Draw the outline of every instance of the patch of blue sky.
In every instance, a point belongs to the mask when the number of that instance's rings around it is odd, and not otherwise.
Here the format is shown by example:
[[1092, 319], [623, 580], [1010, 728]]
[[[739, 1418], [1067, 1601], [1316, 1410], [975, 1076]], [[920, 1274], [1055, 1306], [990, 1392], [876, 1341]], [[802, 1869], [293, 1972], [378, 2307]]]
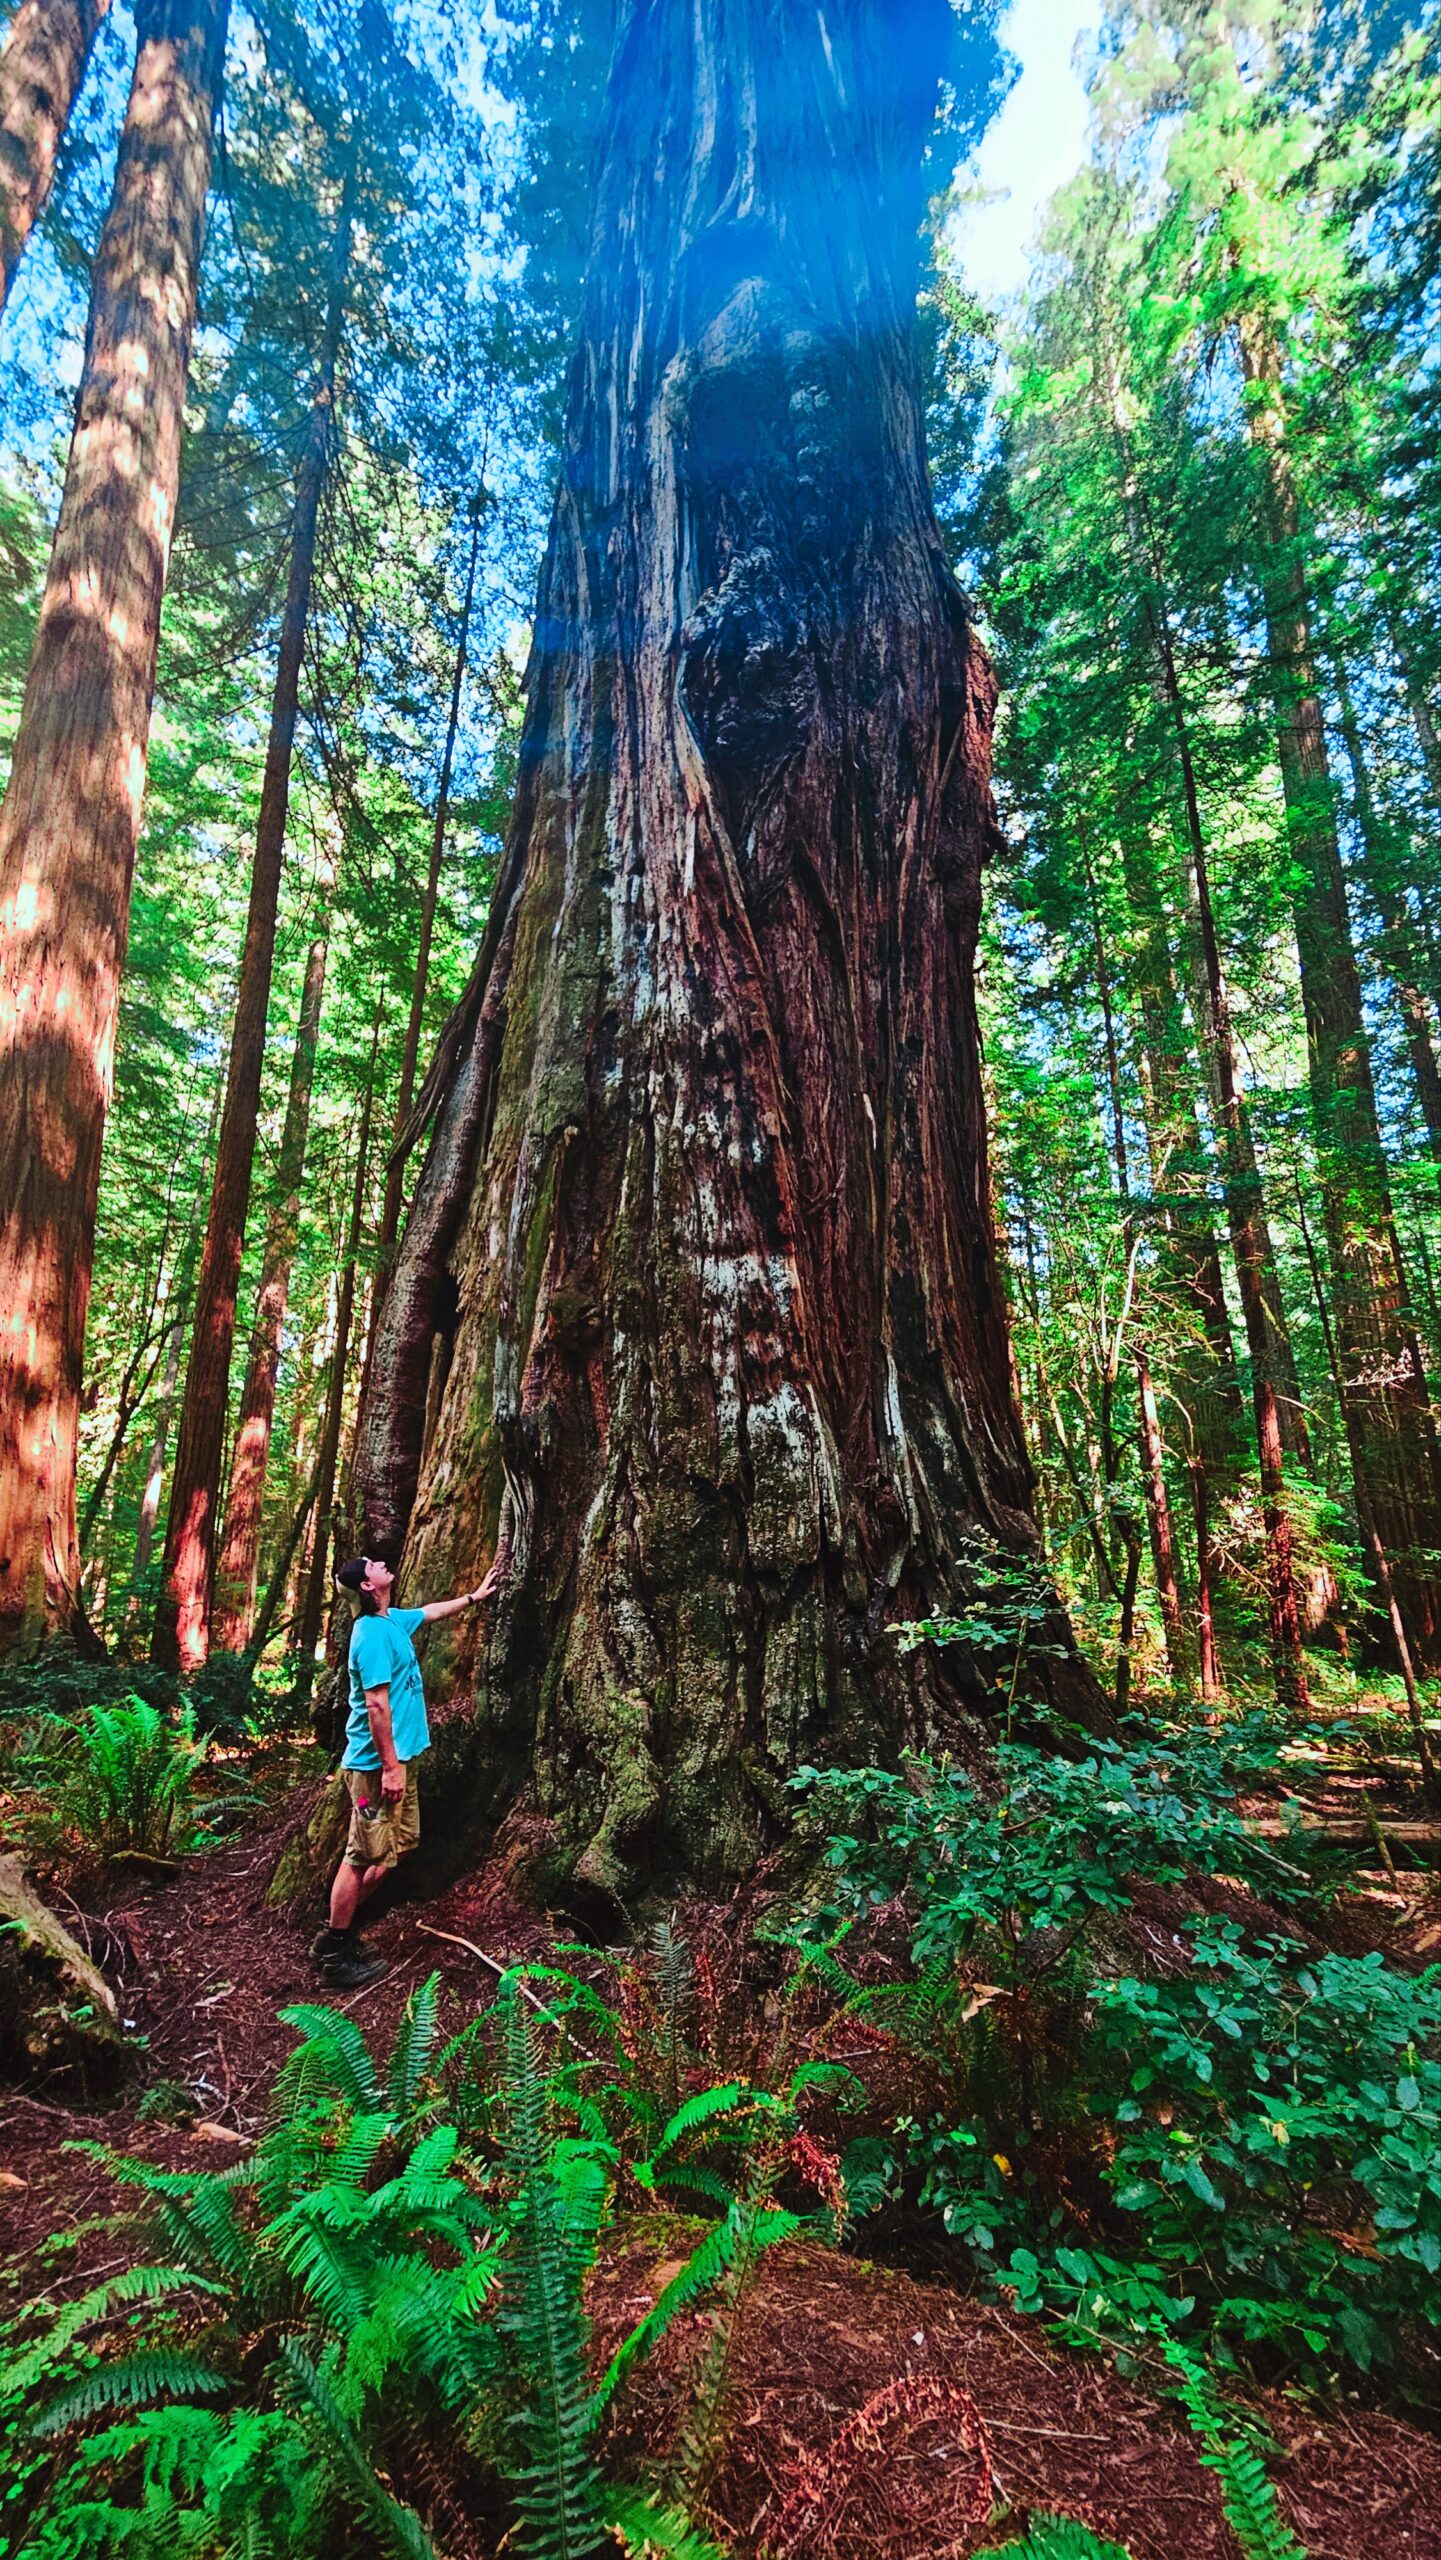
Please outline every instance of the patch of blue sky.
[[1037, 230], [1051, 197], [1076, 173], [1086, 159], [1089, 115], [1085, 84], [1099, 30], [1102, 0], [1013, 0], [1001, 23], [1001, 37], [1020, 67], [1005, 101], [961, 178], [961, 197], [947, 243], [967, 283], [993, 310], [1014, 303], [1022, 292], [1033, 257]]

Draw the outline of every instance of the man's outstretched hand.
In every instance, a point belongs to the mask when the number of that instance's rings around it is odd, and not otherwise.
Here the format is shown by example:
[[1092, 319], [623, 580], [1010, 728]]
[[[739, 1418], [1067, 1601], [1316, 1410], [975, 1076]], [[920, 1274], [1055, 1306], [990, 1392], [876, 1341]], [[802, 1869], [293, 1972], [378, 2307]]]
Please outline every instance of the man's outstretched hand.
[[499, 1588], [504, 1578], [502, 1559], [498, 1556], [491, 1566], [480, 1584], [470, 1594], [471, 1601], [476, 1605], [481, 1605], [491, 1598]]

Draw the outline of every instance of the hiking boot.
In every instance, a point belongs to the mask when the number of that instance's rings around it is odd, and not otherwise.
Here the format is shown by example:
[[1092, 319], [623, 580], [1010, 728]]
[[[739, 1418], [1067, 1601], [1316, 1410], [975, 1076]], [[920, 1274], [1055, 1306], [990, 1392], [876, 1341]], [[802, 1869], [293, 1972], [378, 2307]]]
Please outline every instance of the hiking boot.
[[388, 1971], [385, 1961], [365, 1951], [357, 1929], [339, 1931], [326, 1926], [319, 1931], [310, 1948], [311, 1957], [328, 1988], [357, 1989]]

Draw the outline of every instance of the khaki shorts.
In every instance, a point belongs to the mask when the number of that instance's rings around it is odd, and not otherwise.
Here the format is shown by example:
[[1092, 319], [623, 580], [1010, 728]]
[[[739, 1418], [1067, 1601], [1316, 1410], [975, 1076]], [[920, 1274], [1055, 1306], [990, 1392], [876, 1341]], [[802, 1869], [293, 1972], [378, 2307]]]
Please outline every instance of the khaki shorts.
[[405, 1763], [405, 1789], [403, 1797], [387, 1800], [382, 1797], [380, 1771], [348, 1768], [343, 1771], [351, 1806], [349, 1831], [344, 1855], [347, 1863], [362, 1871], [373, 1866], [389, 1868], [418, 1845], [420, 1829], [416, 1765]]

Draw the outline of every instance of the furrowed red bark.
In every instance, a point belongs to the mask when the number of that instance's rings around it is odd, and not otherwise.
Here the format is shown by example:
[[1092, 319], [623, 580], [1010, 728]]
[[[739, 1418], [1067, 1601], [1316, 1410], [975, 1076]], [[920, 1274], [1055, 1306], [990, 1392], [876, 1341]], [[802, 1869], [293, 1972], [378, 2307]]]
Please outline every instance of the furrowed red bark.
[[[221, 1651], [240, 1651], [249, 1642], [256, 1598], [261, 1521], [279, 1367], [281, 1334], [299, 1225], [300, 1202], [328, 952], [328, 914], [308, 953], [277, 1172], [277, 1196], [267, 1229], [251, 1344], [233, 1451], [225, 1535], [216, 1568], [210, 1642]], [[322, 906], [330, 883], [322, 883]]]
[[[444, 1587], [499, 1541], [509, 1570], [482, 1661], [452, 1654], [450, 1677], [475, 1674], [477, 1711], [465, 1724], [475, 1837], [525, 1788], [556, 1820], [559, 1856], [581, 1883], [616, 1891], [647, 1861], [711, 1879], [746, 1868], [785, 1815], [784, 1780], [800, 1758], [868, 1759], [935, 1732], [965, 1684], [956, 1654], [898, 1655], [886, 1623], [961, 1598], [955, 1562], [969, 1533], [1032, 1554], [1036, 1537], [990, 1229], [972, 970], [982, 862], [995, 830], [988, 781], [993, 679], [945, 565], [926, 476], [913, 328], [921, 165], [951, 20], [928, 0], [693, 9], [678, 0], [628, 0], [621, 15], [594, 207], [588, 301], [536, 619], [517, 813], [476, 975], [422, 1097], [436, 1126], [382, 1315], [356, 1470], [368, 1545], [405, 1530], [412, 1587]], [[1100, 1700], [1071, 1653], [1040, 1669], [1085, 1717]]]
[[94, 263], [86, 350], [66, 479], [0, 826], [0, 1648], [43, 1640], [77, 1622], [75, 1469], [84, 1334], [92, 1271], [97, 1190], [147, 756], [160, 612], [179, 475], [180, 437], [226, 20], [225, 0], [140, 0], [135, 65], [109, 209]]
[[1288, 448], [1280, 345], [1266, 314], [1243, 312], [1238, 327], [1251, 437], [1261, 470], [1268, 556], [1264, 598], [1281, 770], [1296, 885], [1293, 910], [1307, 1028], [1312, 1118], [1336, 1305], [1337, 1352], [1356, 1464], [1358, 1501], [1373, 1521], [1415, 1659], [1427, 1669], [1441, 1662], [1441, 1458], [1407, 1294], [1378, 1123], [1369, 1049], [1334, 813], [1326, 738], [1313, 661], [1310, 610], [1296, 493]]
[[334, 447], [336, 380], [354, 221], [354, 156], [344, 182], [332, 253], [331, 280], [319, 371], [296, 489], [290, 558], [226, 1093], [199, 1280], [167, 1523], [164, 1583], [157, 1611], [152, 1652], [156, 1661], [187, 1674], [202, 1665], [209, 1651], [211, 1587], [237, 1297], [258, 1119], [300, 681], [321, 502]]
[[4, 309], [18, 264], [50, 193], [58, 156], [98, 29], [109, 8], [109, 0], [20, 0], [0, 46], [0, 312]]

